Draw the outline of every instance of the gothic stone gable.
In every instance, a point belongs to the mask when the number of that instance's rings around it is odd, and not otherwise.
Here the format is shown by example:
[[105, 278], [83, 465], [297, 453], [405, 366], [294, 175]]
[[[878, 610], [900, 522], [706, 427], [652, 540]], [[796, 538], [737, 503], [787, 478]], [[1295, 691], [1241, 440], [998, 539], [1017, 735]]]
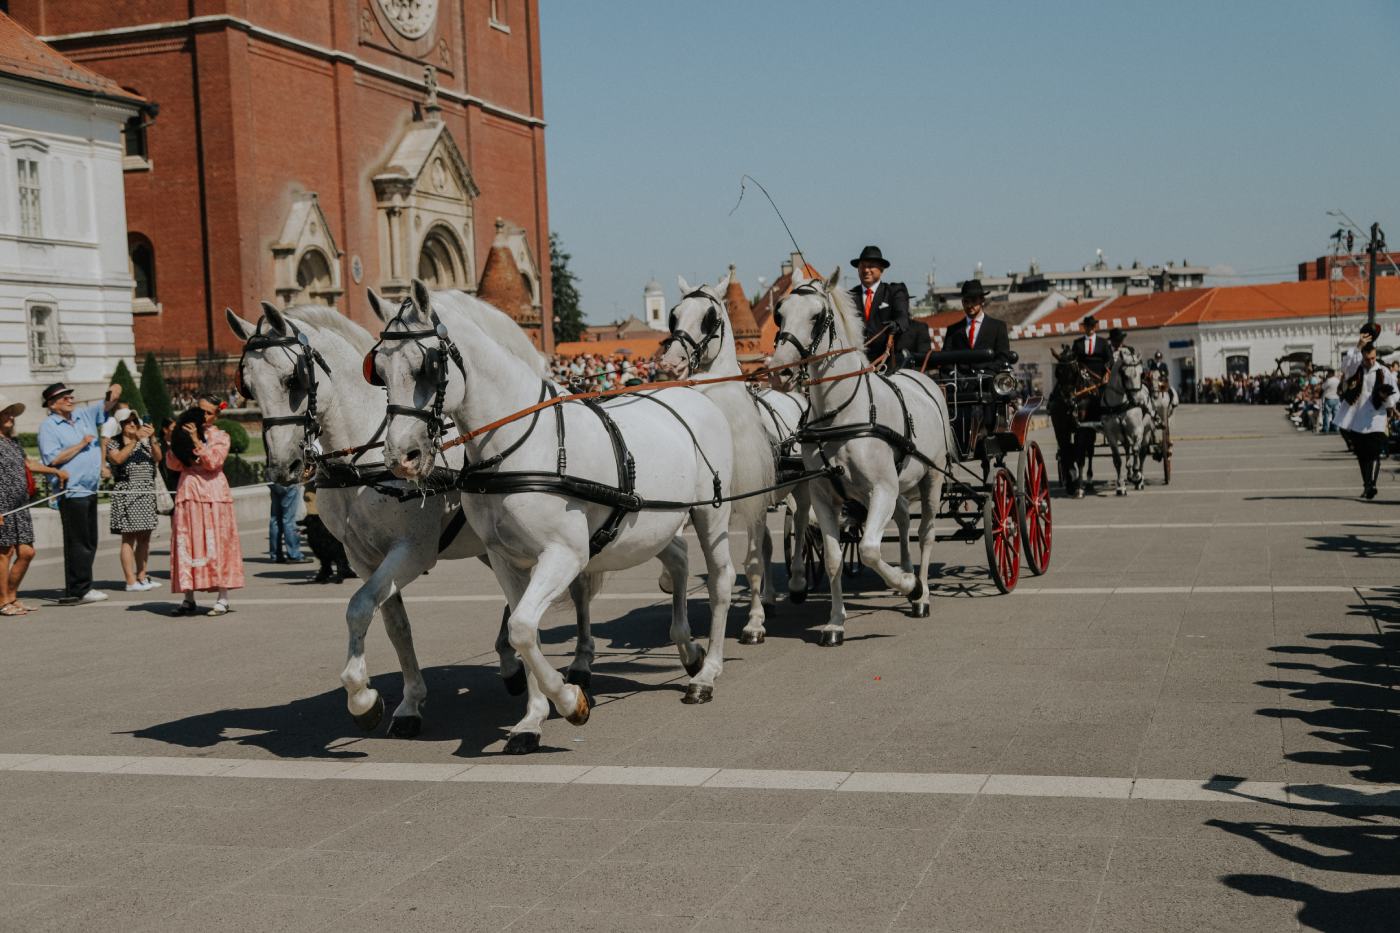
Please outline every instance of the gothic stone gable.
[[411, 123], [384, 169], [373, 178], [378, 211], [381, 280], [380, 291], [387, 297], [397, 299], [406, 295], [413, 277], [423, 277], [432, 287], [473, 290], [476, 280], [474, 240], [473, 201], [480, 194], [460, 150], [445, 125], [434, 120]]

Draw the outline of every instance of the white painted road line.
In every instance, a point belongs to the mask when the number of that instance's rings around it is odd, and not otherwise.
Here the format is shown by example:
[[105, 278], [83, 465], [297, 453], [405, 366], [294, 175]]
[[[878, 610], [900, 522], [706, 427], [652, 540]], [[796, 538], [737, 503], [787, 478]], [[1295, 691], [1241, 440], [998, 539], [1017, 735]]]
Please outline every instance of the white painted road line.
[[1235, 802], [1268, 801], [1322, 805], [1400, 808], [1400, 785], [1316, 784], [1275, 782], [1039, 775], [820, 771], [635, 766], [314, 761], [163, 756], [93, 756], [0, 754], [0, 771], [81, 774], [132, 774], [219, 779], [262, 778], [428, 782], [584, 784], [619, 786], [681, 786], [739, 790], [775, 789], [861, 793], [894, 793]]

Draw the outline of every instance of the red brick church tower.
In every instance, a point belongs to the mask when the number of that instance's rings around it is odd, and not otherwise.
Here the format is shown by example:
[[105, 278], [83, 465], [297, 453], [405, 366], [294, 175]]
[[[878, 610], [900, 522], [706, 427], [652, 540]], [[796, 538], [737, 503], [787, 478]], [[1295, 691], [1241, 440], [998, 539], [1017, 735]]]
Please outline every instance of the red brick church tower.
[[228, 354], [236, 345], [221, 318], [225, 305], [247, 312], [260, 299], [331, 304], [366, 326], [375, 321], [364, 296], [368, 286], [391, 298], [404, 295], [412, 278], [475, 292], [493, 242], [506, 240], [545, 346], [552, 344], [546, 183], [537, 0], [303, 0], [294, 4], [243, 0], [9, 0], [9, 14], [67, 55], [159, 105], [158, 114], [127, 125], [125, 182], [131, 262], [137, 286], [135, 331], [137, 350], [167, 350], [184, 356]]

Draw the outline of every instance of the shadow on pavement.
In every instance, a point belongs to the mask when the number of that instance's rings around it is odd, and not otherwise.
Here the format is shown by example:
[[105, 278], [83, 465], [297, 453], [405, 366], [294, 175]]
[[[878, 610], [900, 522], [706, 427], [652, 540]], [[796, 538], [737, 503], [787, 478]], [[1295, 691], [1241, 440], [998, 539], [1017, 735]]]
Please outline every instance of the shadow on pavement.
[[1327, 552], [1346, 553], [1362, 558], [1386, 557], [1400, 555], [1400, 535], [1366, 536], [1359, 533], [1309, 537], [1309, 549]]
[[[1295, 866], [1289, 877], [1237, 873], [1221, 878], [1228, 887], [1250, 895], [1297, 901], [1299, 922], [1306, 928], [1334, 933], [1360, 933], [1395, 930], [1400, 912], [1400, 887], [1393, 883], [1400, 874], [1400, 794], [1377, 791], [1373, 802], [1363, 806], [1330, 806], [1338, 792], [1325, 785], [1290, 785], [1290, 803], [1267, 801], [1234, 791], [1241, 796], [1278, 807], [1283, 815], [1297, 815], [1295, 820], [1275, 822], [1210, 820], [1205, 824], [1253, 842], [1272, 855]], [[1296, 679], [1259, 682], [1286, 691], [1298, 704], [1289, 708], [1259, 709], [1259, 715], [1297, 721], [1316, 728], [1307, 734], [1334, 747], [1288, 751], [1286, 758], [1297, 763], [1347, 767], [1355, 782], [1400, 783], [1400, 688], [1400, 591], [1369, 596], [1348, 613], [1372, 619], [1377, 630], [1369, 634], [1317, 632], [1308, 636], [1309, 644], [1276, 646], [1272, 651], [1294, 660], [1278, 660], [1273, 667], [1302, 675]]]

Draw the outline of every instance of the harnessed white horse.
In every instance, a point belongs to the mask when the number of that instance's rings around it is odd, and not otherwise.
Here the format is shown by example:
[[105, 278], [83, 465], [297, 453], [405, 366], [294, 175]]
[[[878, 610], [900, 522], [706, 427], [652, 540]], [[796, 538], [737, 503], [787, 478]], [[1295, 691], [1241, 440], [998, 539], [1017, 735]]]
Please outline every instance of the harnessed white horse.
[[1123, 464], [1126, 459], [1128, 470], [1128, 480], [1140, 491], [1145, 484], [1142, 467], [1148, 452], [1147, 414], [1143, 407], [1142, 361], [1134, 351], [1126, 347], [1115, 350], [1104, 392], [1101, 421], [1105, 436], [1110, 446], [1116, 473], [1116, 495], [1123, 496], [1127, 493], [1123, 475]]
[[[735, 456], [734, 488], [739, 493], [771, 487], [776, 481], [778, 447], [789, 440], [806, 406], [793, 396], [765, 388], [758, 398], [741, 382], [733, 381], [697, 387], [723, 411], [732, 433]], [[683, 298], [670, 312], [668, 324], [671, 335], [659, 359], [663, 367], [680, 379], [702, 376], [724, 377], [741, 375], [731, 323], [722, 295], [730, 282], [727, 275], [718, 285], [692, 288], [681, 276], [678, 281]], [[790, 487], [784, 488], [735, 502], [731, 520], [746, 529], [747, 543], [744, 565], [750, 596], [748, 619], [739, 637], [740, 644], [761, 644], [765, 639], [765, 608], [776, 604], [770, 569], [773, 547], [771, 533], [767, 525], [767, 508], [785, 499]], [[796, 503], [799, 541], [804, 540], [811, 503], [804, 482], [790, 488]], [[790, 571], [789, 591], [805, 593], [806, 585], [800, 569], [795, 581]], [[793, 564], [804, 566], [799, 555]]]
[[[818, 642], [825, 647], [843, 644], [845, 613], [841, 591], [840, 511], [843, 499], [863, 503], [867, 514], [858, 551], [862, 564], [875, 570], [887, 585], [910, 601], [915, 618], [929, 615], [928, 568], [935, 539], [934, 518], [940, 506], [951, 446], [946, 403], [941, 388], [921, 373], [904, 370], [889, 379], [869, 372], [863, 350], [863, 325], [845, 290], [839, 287], [839, 268], [826, 280], [806, 278], [795, 272], [793, 288], [776, 310], [779, 332], [769, 368], [803, 367], [812, 405], [799, 436], [807, 468], [839, 467], [840, 475], [813, 481], [813, 499], [824, 542], [824, 561], [831, 589], [832, 609]], [[907, 543], [902, 551], [903, 571], [885, 562], [880, 551], [885, 527], [900, 508], [901, 500], [917, 491], [921, 504], [919, 569], [916, 574], [907, 563]], [[800, 362], [831, 351], [843, 351], [809, 363]], [[900, 537], [907, 542], [907, 513]]]
[[[373, 731], [383, 718], [384, 698], [370, 686], [365, 657], [365, 637], [377, 607], [383, 614], [387, 633], [399, 659], [404, 685], [403, 699], [392, 715], [389, 735], [408, 739], [420, 734], [427, 688], [417, 659], [401, 591], [439, 561], [483, 557], [486, 549], [461, 512], [459, 492], [448, 487], [429, 497], [400, 495], [412, 491], [389, 475], [380, 458], [368, 454], [362, 458], [328, 460], [319, 475], [318, 512], [332, 534], [344, 545], [350, 563], [364, 581], [347, 603], [348, 659], [341, 677], [347, 691], [347, 705], [358, 726]], [[341, 450], [369, 441], [372, 427], [384, 421], [385, 395], [362, 379], [362, 360], [375, 338], [344, 316], [320, 306], [299, 306], [281, 310], [265, 302], [257, 325], [226, 310], [229, 327], [245, 344], [239, 377], [242, 395], [256, 399], [264, 415], [263, 432], [269, 480], [289, 485], [300, 483], [311, 437], [322, 449]], [[575, 602], [579, 637], [569, 677], [587, 688], [593, 655], [586, 582], [580, 579], [571, 590]], [[513, 696], [526, 692], [524, 667], [504, 637], [504, 619], [497, 646], [506, 688]], [[461, 467], [462, 451], [448, 452], [447, 466]], [[370, 291], [370, 304], [383, 317], [379, 297]], [[321, 393], [316, 393], [318, 367], [326, 380]]]
[[[539, 645], [538, 628], [543, 613], [581, 573], [592, 578], [660, 556], [673, 578], [671, 635], [691, 676], [684, 702], [708, 702], [722, 667], [725, 625], [734, 577], [728, 546], [729, 504], [713, 500], [730, 488], [734, 452], [723, 413], [699, 392], [679, 389], [629, 395], [607, 406], [585, 403], [553, 405], [519, 418], [514, 416], [549, 399], [558, 389], [544, 377], [545, 366], [530, 366], [518, 354], [502, 351], [503, 344], [529, 344], [511, 318], [465, 294], [431, 295], [424, 283], [414, 280], [411, 295], [381, 334], [381, 344], [366, 357], [366, 369], [387, 387], [389, 401], [385, 459], [396, 475], [415, 482], [430, 474], [441, 441], [444, 412], [469, 439], [461, 488], [472, 494], [466, 519], [486, 545], [492, 568], [511, 606], [507, 637], [525, 663], [531, 700], [525, 717], [512, 728], [508, 746], [536, 746], [550, 703], [572, 724], [586, 723], [591, 708], [585, 692], [553, 670]], [[711, 627], [708, 651], [690, 636], [686, 605], [687, 559], [685, 542], [677, 537], [689, 517], [707, 564]], [[666, 495], [684, 499], [653, 508]]]

